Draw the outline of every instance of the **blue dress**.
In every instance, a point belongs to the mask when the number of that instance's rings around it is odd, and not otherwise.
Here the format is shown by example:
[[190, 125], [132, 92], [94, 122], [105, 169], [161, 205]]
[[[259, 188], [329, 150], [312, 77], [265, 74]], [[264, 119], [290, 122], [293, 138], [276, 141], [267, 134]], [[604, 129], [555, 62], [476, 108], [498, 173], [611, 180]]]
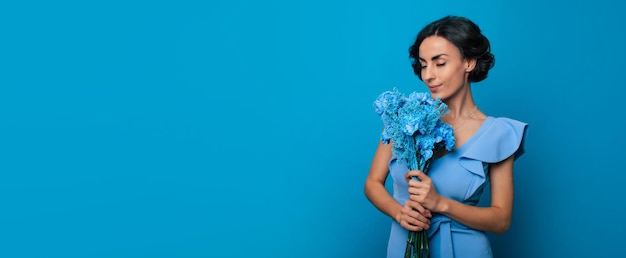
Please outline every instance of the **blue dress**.
[[[526, 132], [527, 124], [507, 118], [497, 118], [489, 116], [474, 135], [465, 143], [453, 151], [437, 159], [432, 161], [427, 175], [431, 178], [436, 189], [440, 195], [470, 205], [477, 205], [484, 188], [489, 182], [488, 168], [490, 163], [496, 163], [514, 155], [516, 160], [524, 152], [523, 142]], [[431, 258], [474, 257], [478, 258], [487, 257], [493, 257], [490, 244], [484, 232], [470, 228], [451, 219], [441, 214], [433, 213], [430, 227], [428, 231], [431, 254]], [[408, 185], [404, 178], [405, 173], [409, 171], [406, 162], [392, 157], [389, 163], [389, 168], [393, 181], [393, 198], [403, 205], [408, 198]], [[405, 250], [408, 231], [400, 226], [397, 222], [393, 220], [388, 245], [387, 258], [403, 258]]]

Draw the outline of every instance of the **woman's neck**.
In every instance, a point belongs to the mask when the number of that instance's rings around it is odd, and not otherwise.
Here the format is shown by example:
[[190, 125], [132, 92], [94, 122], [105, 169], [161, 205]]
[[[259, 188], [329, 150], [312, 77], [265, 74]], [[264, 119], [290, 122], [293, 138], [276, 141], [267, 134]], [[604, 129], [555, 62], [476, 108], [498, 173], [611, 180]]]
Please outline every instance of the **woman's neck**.
[[469, 118], [472, 114], [472, 113], [476, 111], [477, 107], [473, 99], [471, 91], [469, 85], [465, 85], [464, 89], [445, 101], [450, 111], [446, 116], [447, 119], [454, 121], [458, 119], [458, 118], [465, 119]]

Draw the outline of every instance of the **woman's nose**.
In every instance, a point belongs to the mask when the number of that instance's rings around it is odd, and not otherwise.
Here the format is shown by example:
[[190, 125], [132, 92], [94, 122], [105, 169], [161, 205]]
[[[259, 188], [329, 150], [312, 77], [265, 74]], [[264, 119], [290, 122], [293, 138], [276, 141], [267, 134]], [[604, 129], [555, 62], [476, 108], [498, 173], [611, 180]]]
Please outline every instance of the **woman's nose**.
[[422, 67], [421, 73], [422, 79], [424, 82], [428, 82], [434, 79], [434, 74], [433, 70], [432, 70], [430, 65], [423, 68]]

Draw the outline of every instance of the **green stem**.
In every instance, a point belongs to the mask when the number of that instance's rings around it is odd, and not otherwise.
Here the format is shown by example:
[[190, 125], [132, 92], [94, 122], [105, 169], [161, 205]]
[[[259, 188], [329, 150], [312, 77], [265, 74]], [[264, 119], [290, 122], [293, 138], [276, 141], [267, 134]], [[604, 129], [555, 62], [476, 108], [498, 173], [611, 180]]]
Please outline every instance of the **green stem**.
[[424, 166], [422, 170], [423, 173], [427, 173], [428, 170], [431, 162], [429, 161], [431, 160], [427, 161], [426, 161]]
[[[430, 258], [430, 253], [427, 230], [423, 230], [419, 231], [410, 231], [407, 241], [407, 246], [405, 252], [405, 258]], [[416, 169], [420, 170], [424, 173], [427, 173], [431, 162], [428, 160], [421, 164], [417, 161], [416, 167], [411, 169]], [[416, 177], [412, 178], [416, 180], [420, 179]]]
[[413, 248], [413, 244], [416, 240], [416, 235], [411, 231], [408, 236], [407, 241], [404, 258], [411, 258], [411, 256]]
[[422, 233], [422, 237], [423, 241], [422, 243], [422, 247], [420, 251], [424, 256], [426, 258], [430, 258], [430, 252], [429, 248], [428, 235], [426, 230], [424, 230], [419, 233]]
[[419, 250], [419, 242], [423, 241], [422, 240], [422, 235], [419, 234], [419, 232], [415, 232], [415, 233], [417, 236], [417, 243], [416, 241], [413, 249], [417, 254], [417, 258], [421, 258], [419, 252], [420, 248]]

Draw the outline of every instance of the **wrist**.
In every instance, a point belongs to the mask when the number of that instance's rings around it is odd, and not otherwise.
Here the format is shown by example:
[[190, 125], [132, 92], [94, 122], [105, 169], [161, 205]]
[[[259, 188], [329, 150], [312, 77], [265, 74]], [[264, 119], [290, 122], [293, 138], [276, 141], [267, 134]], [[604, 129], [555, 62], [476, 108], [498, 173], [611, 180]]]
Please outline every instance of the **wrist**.
[[401, 212], [402, 211], [398, 212], [393, 216], [392, 217], [395, 221], [396, 222], [399, 224], [400, 224]]
[[447, 198], [441, 197], [436, 206], [436, 208], [435, 212], [440, 213], [446, 213], [448, 212], [450, 208], [450, 204]]

